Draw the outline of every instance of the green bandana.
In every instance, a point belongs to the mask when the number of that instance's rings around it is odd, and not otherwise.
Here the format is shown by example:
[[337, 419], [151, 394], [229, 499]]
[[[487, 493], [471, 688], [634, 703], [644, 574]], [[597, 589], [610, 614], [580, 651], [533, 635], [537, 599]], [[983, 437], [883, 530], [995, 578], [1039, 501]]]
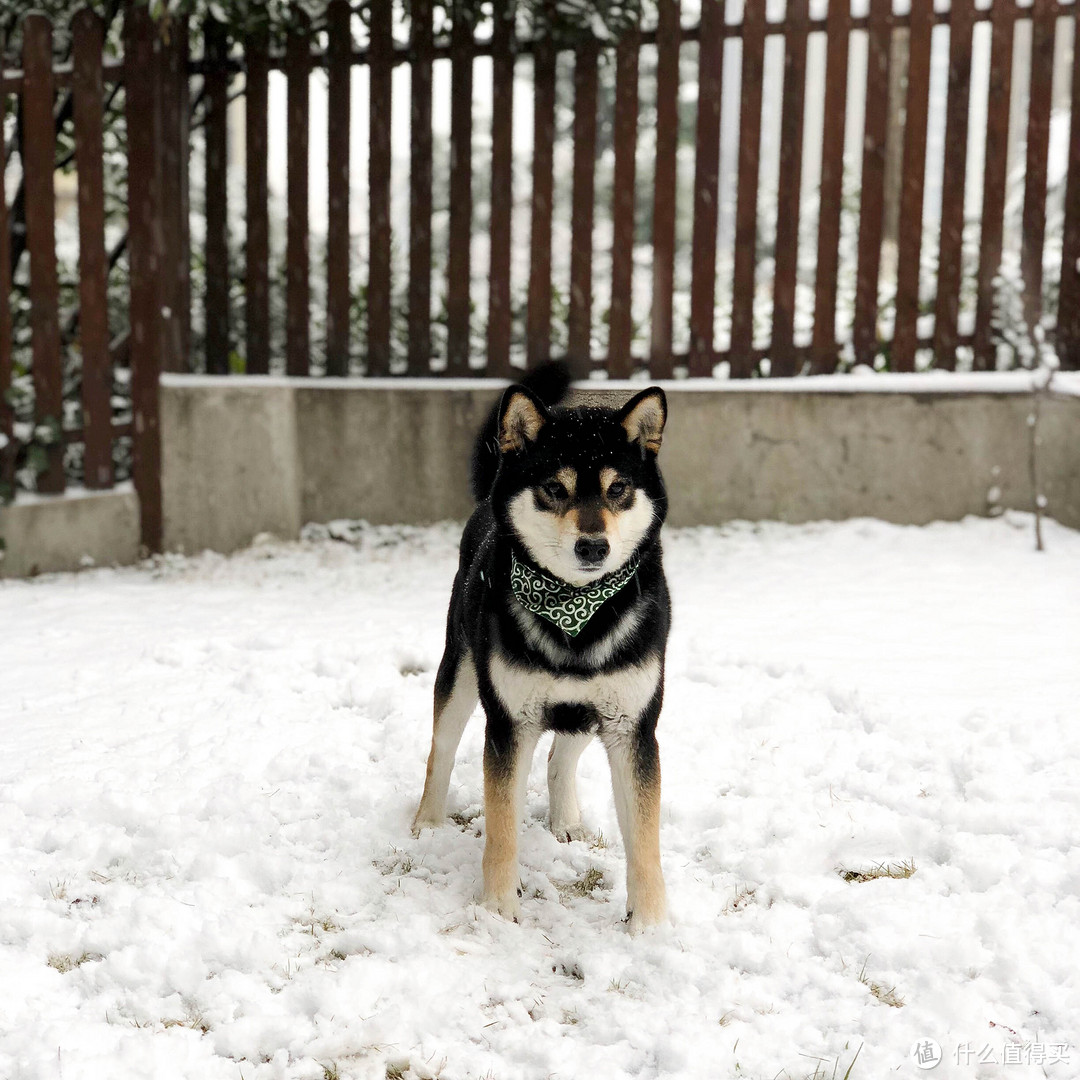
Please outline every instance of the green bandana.
[[516, 599], [528, 610], [546, 619], [572, 637], [576, 637], [604, 603], [622, 589], [633, 578], [639, 562], [635, 557], [613, 573], [588, 586], [576, 587], [556, 579], [541, 569], [518, 561], [512, 552], [511, 586]]

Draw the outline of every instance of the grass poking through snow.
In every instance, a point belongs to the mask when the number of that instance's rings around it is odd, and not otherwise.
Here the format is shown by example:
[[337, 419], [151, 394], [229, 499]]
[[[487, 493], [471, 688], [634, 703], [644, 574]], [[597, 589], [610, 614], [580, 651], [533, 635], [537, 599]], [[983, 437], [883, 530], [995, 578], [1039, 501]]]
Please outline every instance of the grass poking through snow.
[[861, 883], [881, 878], [905, 879], [911, 877], [917, 869], [913, 861], [909, 859], [898, 863], [880, 863], [869, 869], [859, 870], [838, 867], [837, 872], [844, 881], [851, 883]]
[[866, 986], [872, 995], [884, 1004], [896, 1008], [902, 1008], [906, 1002], [896, 993], [896, 986], [888, 987], [867, 977], [865, 968], [869, 958], [868, 956], [858, 977], [861, 983]]
[[97, 961], [104, 959], [100, 953], [84, 952], [77, 956], [65, 953], [56, 953], [50, 954], [47, 960], [47, 964], [62, 974], [69, 972], [85, 963]]

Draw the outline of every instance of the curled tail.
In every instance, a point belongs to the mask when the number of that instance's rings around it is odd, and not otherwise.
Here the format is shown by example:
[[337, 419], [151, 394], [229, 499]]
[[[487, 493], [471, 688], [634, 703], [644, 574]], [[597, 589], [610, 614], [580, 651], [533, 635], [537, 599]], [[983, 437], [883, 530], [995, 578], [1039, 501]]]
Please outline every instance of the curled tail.
[[[479, 434], [473, 450], [471, 479], [473, 495], [478, 502], [487, 497], [498, 470], [499, 460], [498, 435], [497, 431], [499, 404], [497, 403], [492, 409]], [[564, 397], [571, 381], [567, 365], [560, 361], [550, 361], [527, 373], [518, 382], [538, 397], [545, 406], [555, 406]]]

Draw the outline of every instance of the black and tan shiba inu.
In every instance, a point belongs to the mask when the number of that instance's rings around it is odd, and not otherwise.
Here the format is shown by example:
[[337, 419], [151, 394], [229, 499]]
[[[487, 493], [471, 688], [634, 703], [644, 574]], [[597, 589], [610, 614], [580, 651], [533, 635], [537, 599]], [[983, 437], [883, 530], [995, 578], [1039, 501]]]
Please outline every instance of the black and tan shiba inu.
[[479, 504], [464, 530], [449, 610], [445, 651], [435, 682], [434, 731], [423, 795], [412, 831], [442, 824], [455, 752], [478, 697], [487, 716], [484, 757], [486, 844], [483, 860], [483, 903], [510, 919], [519, 914], [517, 835], [532, 754], [542, 733], [555, 732], [548, 763], [550, 828], [561, 841], [584, 837], [574, 775], [581, 752], [596, 735], [608, 754], [618, 818], [627, 856], [627, 920], [635, 930], [665, 919], [665, 891], [659, 852], [660, 765], [655, 730], [662, 703], [665, 649], [670, 617], [659, 535], [668, 502], [657, 462], [666, 416], [665, 393], [655, 386], [638, 393], [621, 409], [557, 407], [569, 384], [564, 367], [548, 364], [505, 392], [478, 441], [473, 461], [473, 488]]

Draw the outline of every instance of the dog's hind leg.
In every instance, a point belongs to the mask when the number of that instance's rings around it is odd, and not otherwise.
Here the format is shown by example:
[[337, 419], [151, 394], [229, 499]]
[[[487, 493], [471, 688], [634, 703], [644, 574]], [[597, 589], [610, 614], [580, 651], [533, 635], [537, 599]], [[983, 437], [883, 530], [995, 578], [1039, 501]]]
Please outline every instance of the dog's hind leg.
[[471, 652], [458, 653], [448, 645], [436, 677], [433, 734], [423, 795], [412, 826], [413, 835], [418, 835], [422, 828], [440, 826], [445, 820], [448, 789], [456, 751], [467, 723], [475, 708], [478, 698], [476, 674]]
[[593, 737], [593, 733], [571, 733], [556, 732], [548, 757], [548, 781], [550, 816], [550, 830], [560, 842], [585, 839], [587, 834], [582, 824], [577, 794], [576, 773], [580, 756]]
[[540, 732], [532, 725], [513, 726], [506, 717], [496, 715], [494, 724], [490, 710], [484, 756], [485, 806], [485, 848], [483, 858], [484, 906], [506, 918], [517, 920], [520, 912], [519, 895], [520, 881], [517, 860], [517, 832], [524, 805], [524, 798], [531, 761]]

